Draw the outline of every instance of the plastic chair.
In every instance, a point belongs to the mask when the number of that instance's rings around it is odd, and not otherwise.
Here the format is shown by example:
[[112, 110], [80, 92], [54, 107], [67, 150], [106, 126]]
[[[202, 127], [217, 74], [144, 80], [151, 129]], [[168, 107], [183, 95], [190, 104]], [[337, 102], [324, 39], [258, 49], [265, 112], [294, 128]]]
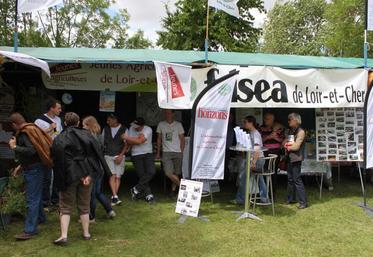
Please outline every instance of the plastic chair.
[[[254, 192], [259, 191], [259, 180], [260, 176], [264, 177], [267, 189], [267, 199], [269, 199], [269, 203], [258, 203], [258, 205], [271, 205], [272, 207], [273, 216], [275, 215], [274, 202], [273, 190], [272, 175], [275, 174], [276, 164], [276, 160], [278, 156], [274, 154], [269, 154], [268, 157], [260, 158], [265, 161], [265, 165], [263, 167], [261, 171], [253, 171], [253, 180]], [[256, 204], [257, 198], [257, 194], [254, 194], [254, 197], [253, 201], [251, 196], [250, 202], [253, 204], [253, 209], [255, 209], [257, 202]]]
[[[9, 179], [8, 177], [2, 177], [4, 178], [0, 178], [0, 198], [1, 198], [3, 194], [8, 183]], [[6, 228], [6, 218], [5, 214], [0, 211], [0, 216], [2, 229], [5, 230]]]

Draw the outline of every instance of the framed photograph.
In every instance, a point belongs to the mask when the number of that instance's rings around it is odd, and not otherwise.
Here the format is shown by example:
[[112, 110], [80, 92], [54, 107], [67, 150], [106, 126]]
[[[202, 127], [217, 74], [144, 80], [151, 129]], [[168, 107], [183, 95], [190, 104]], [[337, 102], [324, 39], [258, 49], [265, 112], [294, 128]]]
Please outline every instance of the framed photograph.
[[355, 117], [355, 112], [353, 111], [347, 111], [349, 112], [345, 112], [346, 117], [352, 118]]
[[337, 127], [336, 125], [336, 130], [340, 131], [344, 131], [345, 129], [344, 125], [338, 125]]
[[334, 122], [328, 122], [327, 125], [328, 128], [334, 128], [336, 125], [336, 123]]
[[320, 148], [324, 148], [328, 145], [324, 142], [318, 142], [318, 147]]
[[336, 141], [336, 136], [328, 136], [328, 141], [331, 142], [335, 143], [337, 140]]
[[348, 132], [354, 132], [354, 127], [345, 127], [345, 131]]
[[329, 149], [328, 152], [329, 155], [336, 155], [337, 153], [337, 149]]
[[345, 121], [344, 116], [342, 117], [338, 117], [336, 118], [336, 122], [344, 123]]
[[330, 143], [329, 145], [329, 149], [336, 149], [337, 148], [337, 144], [333, 143]]

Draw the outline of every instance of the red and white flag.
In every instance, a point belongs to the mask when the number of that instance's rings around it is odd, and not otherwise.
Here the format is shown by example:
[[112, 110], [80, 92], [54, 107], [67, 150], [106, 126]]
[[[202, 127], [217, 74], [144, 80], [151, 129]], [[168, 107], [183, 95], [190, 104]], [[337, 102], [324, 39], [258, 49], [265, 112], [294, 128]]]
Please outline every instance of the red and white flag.
[[153, 61], [156, 69], [157, 80], [158, 102], [160, 108], [169, 109], [185, 109], [186, 107], [190, 108], [191, 104], [191, 67], [189, 66], [163, 62]]
[[50, 7], [58, 5], [63, 3], [63, 0], [18, 0], [18, 12], [20, 13], [24, 13], [42, 10], [44, 9], [48, 9]]

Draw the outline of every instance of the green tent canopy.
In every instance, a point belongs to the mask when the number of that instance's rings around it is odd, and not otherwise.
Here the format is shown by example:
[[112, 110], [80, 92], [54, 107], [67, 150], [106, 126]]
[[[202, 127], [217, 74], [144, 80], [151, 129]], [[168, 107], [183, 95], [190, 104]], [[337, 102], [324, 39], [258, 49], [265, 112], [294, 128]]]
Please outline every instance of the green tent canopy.
[[[155, 60], [160, 61], [184, 64], [191, 64], [195, 62], [203, 62], [204, 58], [204, 52], [200, 51], [164, 50], [148, 49], [126, 49], [94, 48], [33, 48], [19, 47], [18, 51], [46, 61], [49, 63], [114, 63], [128, 64], [133, 63], [143, 64], [150, 63]], [[229, 65], [252, 66], [272, 66], [295, 69], [304, 68], [335, 68], [345, 69], [362, 68], [364, 64], [363, 58], [346, 58], [326, 57], [287, 55], [254, 53], [221, 52], [209, 52], [209, 61], [219, 64]], [[13, 51], [12, 47], [0, 47], [0, 50]], [[368, 59], [368, 66], [373, 68], [373, 59]]]

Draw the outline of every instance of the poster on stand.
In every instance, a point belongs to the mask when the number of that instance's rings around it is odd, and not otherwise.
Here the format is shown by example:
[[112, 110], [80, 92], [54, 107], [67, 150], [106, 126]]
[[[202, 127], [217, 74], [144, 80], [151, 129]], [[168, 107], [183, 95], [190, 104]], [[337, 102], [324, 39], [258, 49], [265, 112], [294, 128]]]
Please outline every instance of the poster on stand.
[[317, 153], [317, 161], [363, 161], [364, 139], [364, 117], [363, 108], [334, 108], [316, 109], [316, 131]]
[[181, 179], [180, 187], [177, 202], [176, 208], [175, 212], [180, 214], [194, 217], [198, 217], [198, 214], [200, 206], [203, 188], [203, 184], [202, 182], [183, 179]]

